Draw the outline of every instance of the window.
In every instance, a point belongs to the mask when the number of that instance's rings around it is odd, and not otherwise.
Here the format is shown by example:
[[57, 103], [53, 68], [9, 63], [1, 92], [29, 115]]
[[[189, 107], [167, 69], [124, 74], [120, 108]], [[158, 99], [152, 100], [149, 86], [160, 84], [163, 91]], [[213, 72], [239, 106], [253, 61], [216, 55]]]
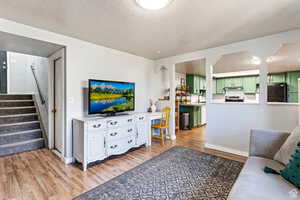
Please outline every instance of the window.
[[261, 63], [261, 59], [257, 57], [248, 52], [238, 52], [230, 54], [223, 55], [213, 68], [213, 102], [217, 103], [226, 102], [235, 102], [254, 103], [258, 103], [259, 99], [259, 67]]

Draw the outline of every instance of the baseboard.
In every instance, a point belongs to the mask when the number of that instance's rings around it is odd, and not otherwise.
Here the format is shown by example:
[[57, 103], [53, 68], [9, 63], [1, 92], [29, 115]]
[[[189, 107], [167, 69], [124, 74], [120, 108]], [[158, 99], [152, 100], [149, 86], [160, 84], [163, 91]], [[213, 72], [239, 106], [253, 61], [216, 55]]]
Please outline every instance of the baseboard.
[[64, 160], [65, 164], [70, 164], [75, 162], [75, 158], [71, 157], [64, 157]]
[[230, 148], [217, 145], [209, 144], [210, 143], [205, 143], [205, 148], [207, 148], [220, 151], [233, 154], [241, 156], [248, 157], [249, 155], [249, 153], [247, 152], [234, 149]]

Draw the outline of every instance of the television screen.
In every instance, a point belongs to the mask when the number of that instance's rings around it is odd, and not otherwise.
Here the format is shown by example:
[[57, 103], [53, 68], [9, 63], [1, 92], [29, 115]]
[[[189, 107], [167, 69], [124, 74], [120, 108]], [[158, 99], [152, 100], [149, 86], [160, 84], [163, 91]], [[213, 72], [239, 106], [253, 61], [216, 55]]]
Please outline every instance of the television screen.
[[89, 80], [89, 114], [96, 114], [111, 113], [127, 111], [133, 111], [135, 104], [135, 83], [123, 82], [108, 81], [98, 80]]

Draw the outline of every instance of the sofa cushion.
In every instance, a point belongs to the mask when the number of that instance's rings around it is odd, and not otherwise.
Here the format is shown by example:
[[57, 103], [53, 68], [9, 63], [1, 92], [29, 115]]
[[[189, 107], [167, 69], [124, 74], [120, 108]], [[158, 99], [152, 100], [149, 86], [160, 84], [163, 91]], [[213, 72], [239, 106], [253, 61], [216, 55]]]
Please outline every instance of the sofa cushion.
[[277, 153], [275, 155], [274, 160], [276, 160], [286, 165], [288, 164], [289, 160], [294, 152], [295, 152], [298, 142], [300, 142], [300, 126], [297, 126], [292, 132], [290, 136], [289, 136], [285, 142], [281, 147]]
[[289, 196], [289, 192], [295, 188], [294, 186], [280, 176], [272, 174], [266, 174], [263, 170], [265, 166], [267, 166], [276, 170], [280, 170], [285, 166], [274, 160], [258, 157], [250, 157], [245, 164], [229, 195], [228, 200], [284, 200], [295, 199]]

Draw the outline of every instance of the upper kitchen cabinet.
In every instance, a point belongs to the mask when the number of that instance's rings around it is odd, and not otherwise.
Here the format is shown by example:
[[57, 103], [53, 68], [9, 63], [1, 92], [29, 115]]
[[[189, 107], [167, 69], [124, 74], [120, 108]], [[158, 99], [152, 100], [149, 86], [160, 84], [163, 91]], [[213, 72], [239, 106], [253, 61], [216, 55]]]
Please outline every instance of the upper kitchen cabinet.
[[216, 94], [224, 94], [225, 83], [226, 79], [224, 78], [216, 78]]
[[256, 89], [257, 79], [258, 76], [245, 76], [247, 77], [243, 77], [243, 87], [245, 94], [254, 94], [256, 93]]
[[286, 73], [269, 73], [268, 76], [268, 82], [271, 83], [282, 83], [286, 82]]
[[187, 86], [189, 90], [190, 93], [193, 94], [199, 94], [200, 90], [200, 80], [198, 76], [193, 74], [187, 74], [186, 77], [187, 82]]
[[217, 79], [215, 78], [213, 78], [212, 89], [212, 94], [217, 94]]
[[300, 77], [300, 43], [288, 43], [280, 46], [280, 48], [271, 56], [267, 59], [268, 67], [268, 102], [278, 102], [283, 103], [281, 102], [292, 103], [298, 103], [298, 80]]
[[259, 96], [258, 92], [259, 82], [259, 70], [261, 62], [260, 58], [257, 57], [248, 52], [240, 52], [224, 55], [221, 58], [213, 67], [213, 87], [215, 84], [215, 91], [213, 91], [213, 102], [243, 102], [258, 103]]
[[187, 85], [189, 89], [189, 92], [192, 94], [200, 94], [201, 90], [206, 90], [206, 78], [199, 75], [191, 74], [187, 74], [186, 78], [187, 82]]

